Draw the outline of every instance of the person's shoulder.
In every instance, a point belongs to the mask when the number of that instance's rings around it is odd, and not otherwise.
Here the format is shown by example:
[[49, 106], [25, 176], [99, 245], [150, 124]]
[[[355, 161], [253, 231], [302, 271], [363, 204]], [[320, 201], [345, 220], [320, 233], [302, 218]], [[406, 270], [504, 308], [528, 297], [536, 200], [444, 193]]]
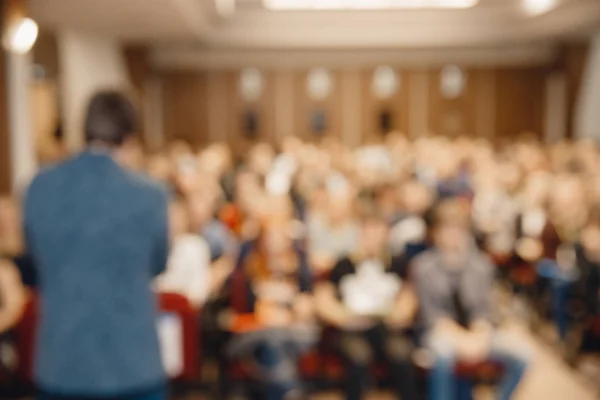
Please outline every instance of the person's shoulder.
[[439, 258], [436, 249], [431, 249], [423, 252], [415, 257], [411, 262], [412, 266], [411, 270], [415, 276], [422, 276], [430, 274], [433, 270], [437, 268], [437, 264], [439, 263]]
[[483, 274], [488, 274], [493, 272], [494, 267], [494, 263], [489, 255], [479, 250], [474, 250], [471, 256], [473, 261], [471, 264], [474, 269]]
[[26, 189], [25, 188], [26, 197], [30, 199], [35, 198], [39, 197], [30, 195], [35, 192], [47, 190], [55, 190], [54, 187], [58, 182], [68, 178], [69, 174], [77, 160], [78, 157], [72, 156], [67, 159], [57, 163], [42, 166], [30, 182]]

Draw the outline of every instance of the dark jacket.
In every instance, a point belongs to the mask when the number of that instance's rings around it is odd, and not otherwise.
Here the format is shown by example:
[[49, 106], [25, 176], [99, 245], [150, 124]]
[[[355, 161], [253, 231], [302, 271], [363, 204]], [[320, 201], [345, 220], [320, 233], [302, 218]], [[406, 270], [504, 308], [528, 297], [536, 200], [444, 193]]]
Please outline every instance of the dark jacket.
[[29, 188], [25, 202], [25, 227], [28, 246], [38, 272], [41, 295], [41, 319], [37, 334], [37, 347], [35, 377], [41, 389], [66, 395], [112, 396], [159, 385], [165, 381], [156, 326], [157, 304], [150, 286], [151, 280], [165, 269], [168, 252], [167, 195], [157, 186], [120, 168], [108, 153], [84, 153], [38, 175]]

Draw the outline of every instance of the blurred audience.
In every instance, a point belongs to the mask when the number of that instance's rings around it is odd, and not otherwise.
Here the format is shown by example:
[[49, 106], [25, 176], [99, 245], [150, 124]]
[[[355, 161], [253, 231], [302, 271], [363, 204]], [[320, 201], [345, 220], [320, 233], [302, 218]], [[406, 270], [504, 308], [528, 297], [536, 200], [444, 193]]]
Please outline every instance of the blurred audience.
[[[593, 142], [566, 142], [544, 146], [529, 134], [497, 145], [485, 139], [424, 136], [411, 140], [399, 133], [389, 133], [385, 139], [354, 149], [331, 137], [308, 142], [296, 137], [284, 137], [279, 150], [267, 143], [255, 143], [242, 154], [234, 154], [231, 147], [217, 142], [197, 151], [182, 140], [171, 143], [163, 150], [147, 154], [136, 139], [125, 141], [117, 159], [124, 166], [161, 183], [171, 194], [171, 248], [166, 271], [154, 280], [156, 291], [181, 293], [204, 316], [214, 314], [214, 325], [203, 319], [203, 330], [214, 329], [223, 347], [225, 364], [240, 359], [251, 365], [268, 398], [281, 399], [297, 395], [302, 388], [297, 360], [319, 341], [317, 327], [325, 328], [319, 351], [331, 347], [345, 361], [345, 397], [351, 400], [363, 397], [373, 365], [386, 364], [397, 395], [404, 399], [416, 398], [413, 358], [418, 347], [424, 347], [434, 358], [429, 378], [431, 399], [452, 399], [455, 364], [479, 365], [490, 361], [501, 365], [505, 372], [498, 391], [500, 399], [510, 398], [530, 363], [528, 347], [504, 332], [492, 295], [498, 290], [511, 290], [514, 298], [525, 298], [529, 314], [545, 320], [556, 330], [559, 343], [584, 326], [582, 351], [599, 351], [598, 333], [591, 328], [600, 318], [600, 219], [600, 151]], [[33, 265], [20, 239], [19, 209], [11, 200], [3, 200], [0, 209], [0, 254], [8, 265], [17, 265], [26, 284], [35, 280], [28, 272]], [[220, 357], [217, 345], [207, 352]]]

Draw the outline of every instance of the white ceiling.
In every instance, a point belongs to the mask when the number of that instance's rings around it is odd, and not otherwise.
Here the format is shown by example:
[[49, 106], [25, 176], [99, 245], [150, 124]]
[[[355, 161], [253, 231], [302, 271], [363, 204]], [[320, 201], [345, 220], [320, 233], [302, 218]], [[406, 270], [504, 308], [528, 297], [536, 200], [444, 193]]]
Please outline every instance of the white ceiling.
[[181, 41], [197, 40], [210, 29], [218, 20], [215, 4], [208, 0], [29, 0], [29, 7], [33, 18], [44, 28], [52, 30], [60, 29], [81, 31], [88, 33], [119, 38], [131, 42], [144, 42]]
[[557, 6], [550, 12], [536, 16], [527, 15], [522, 8], [522, 0], [480, 0], [478, 5], [473, 8], [458, 10], [330, 11], [269, 11], [263, 7], [260, 0], [235, 0], [235, 12], [224, 15], [219, 13], [217, 4], [227, 11], [232, 0], [30, 0], [32, 16], [44, 27], [51, 29], [79, 30], [92, 33], [117, 37], [129, 42], [142, 42], [152, 44], [158, 54], [156, 58], [164, 61], [167, 56], [187, 61], [203, 57], [232, 63], [232, 54], [273, 56], [273, 53], [293, 52], [299, 62], [304, 54], [334, 50], [350, 54], [358, 49], [382, 52], [388, 58], [393, 51], [429, 50], [434, 56], [437, 49], [471, 49], [472, 54], [482, 49], [496, 49], [499, 58], [507, 48], [518, 47], [520, 55], [528, 52], [524, 46], [552, 44], [556, 39], [588, 33], [600, 28], [600, 0], [557, 0]]
[[262, 7], [261, 0], [238, 0], [237, 11], [232, 17], [203, 37], [204, 41], [211, 46], [241, 48], [398, 48], [413, 48], [451, 46], [474, 46], [509, 43], [553, 38], [559, 35], [570, 34], [595, 26], [600, 26], [600, 0], [559, 0], [555, 9], [543, 15], [533, 17], [523, 12], [520, 0], [482, 0], [473, 8], [461, 10], [345, 11], [315, 11], [275, 12], [266, 10]]

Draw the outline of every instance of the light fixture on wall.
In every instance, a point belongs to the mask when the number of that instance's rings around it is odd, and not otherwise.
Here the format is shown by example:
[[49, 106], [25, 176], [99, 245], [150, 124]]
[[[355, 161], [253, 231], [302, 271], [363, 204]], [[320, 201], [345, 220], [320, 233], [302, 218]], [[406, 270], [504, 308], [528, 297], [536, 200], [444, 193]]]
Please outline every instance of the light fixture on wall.
[[440, 76], [440, 88], [442, 96], [447, 99], [454, 99], [460, 97], [464, 92], [466, 85], [466, 76], [463, 70], [457, 66], [453, 65], [448, 65], [442, 69]]
[[530, 15], [540, 15], [544, 13], [548, 12], [554, 8], [557, 4], [557, 0], [522, 0], [522, 7], [525, 12]]
[[8, 25], [4, 33], [3, 43], [6, 50], [17, 54], [24, 54], [30, 51], [37, 39], [38, 35], [38, 26], [35, 21], [29, 18], [20, 18], [16, 19], [13, 19]]
[[246, 68], [241, 71], [239, 78], [239, 91], [242, 99], [248, 102], [254, 102], [259, 100], [262, 95], [264, 87], [264, 83], [262, 74], [259, 69], [253, 68]]
[[309, 98], [316, 101], [320, 101], [324, 100], [329, 97], [333, 89], [333, 79], [330, 73], [327, 69], [319, 67], [313, 69], [308, 73], [306, 85], [307, 85], [307, 93]]
[[394, 96], [398, 92], [401, 83], [400, 78], [396, 73], [392, 67], [386, 66], [379, 66], [374, 71], [372, 80], [371, 89], [373, 95], [379, 99], [385, 100]]
[[263, 4], [267, 9], [276, 10], [365, 10], [388, 9], [456, 9], [469, 8], [478, 4], [479, 0], [263, 0]]

